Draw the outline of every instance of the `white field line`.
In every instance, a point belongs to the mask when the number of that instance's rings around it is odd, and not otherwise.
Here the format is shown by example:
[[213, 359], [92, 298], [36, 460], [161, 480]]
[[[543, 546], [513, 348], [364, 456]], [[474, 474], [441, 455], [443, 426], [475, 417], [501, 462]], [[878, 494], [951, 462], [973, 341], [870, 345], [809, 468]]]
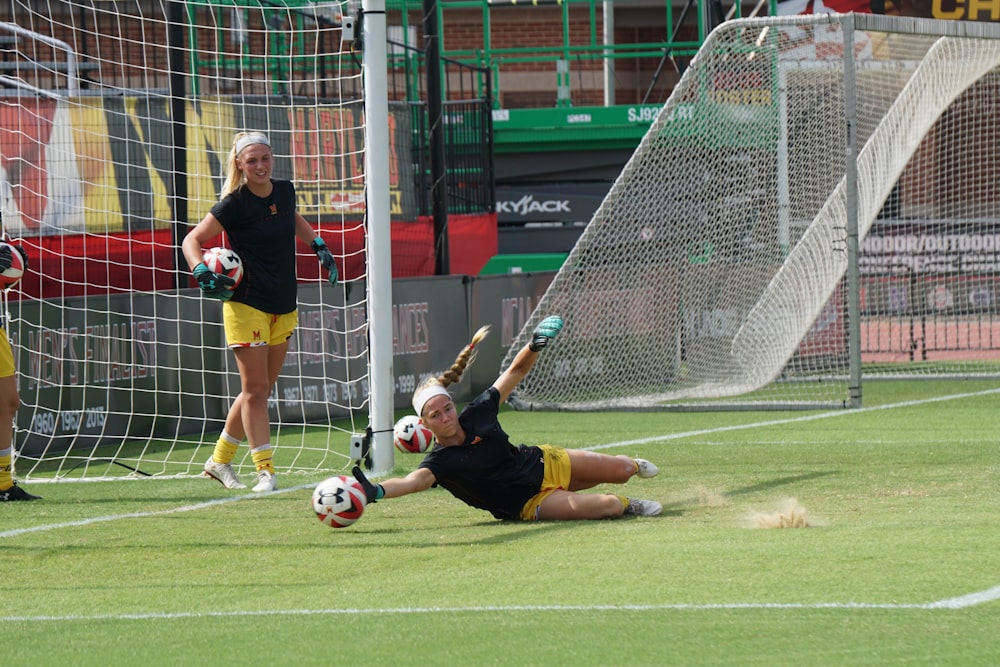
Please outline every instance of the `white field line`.
[[796, 417], [764, 421], [668, 434], [638, 439], [609, 443], [588, 448], [594, 450], [640, 445], [733, 431], [812, 421], [831, 418], [852, 416], [862, 413], [912, 407], [927, 404], [995, 394], [1000, 393], [1000, 388], [974, 392], [944, 396], [855, 409], [843, 409]]
[[614, 605], [503, 605], [439, 607], [353, 608], [338, 608], [187, 612], [160, 612], [82, 615], [29, 615], [0, 617], [0, 623], [27, 622], [47, 622], [198, 619], [248, 617], [314, 616], [320, 615], [339, 616], [402, 615], [410, 614], [431, 615], [479, 613], [542, 612], [640, 612], [673, 611], [763, 610], [914, 610], [961, 609], [1000, 599], [1000, 585], [993, 588], [963, 596], [927, 603], [900, 604], [847, 602], [841, 603], [749, 603]]
[[[496, 606], [336, 609], [313, 609], [254, 611], [205, 612], [39, 616], [0, 616], [0, 623], [11, 622], [94, 620], [128, 620], [271, 616], [326, 615], [434, 614], [479, 612], [610, 611], [712, 610], [813, 609], [875, 609], [904, 610], [961, 609], [1000, 599], [1000, 585], [985, 590], [927, 603], [898, 604], [864, 603], [742, 603], [646, 605], [534, 606]], [[596, 446], [588, 449], [605, 449], [674, 440], [687, 437], [845, 416], [859, 413], [893, 409], [1000, 393], [1000, 388], [890, 404], [854, 410], [839, 410], [785, 419], [772, 420], [657, 436]], [[245, 495], [152, 512], [139, 512], [98, 517], [76, 521], [0, 531], [0, 539], [25, 534], [127, 519], [182, 513], [235, 502], [265, 498], [270, 495], [310, 488], [311, 485], [301, 485], [277, 491], [263, 496]]]
[[73, 521], [27, 527], [0, 531], [0, 539], [27, 534], [115, 521], [128, 519], [167, 515], [195, 511], [209, 507], [227, 504], [234, 502], [259, 500], [268, 496], [286, 493], [312, 487], [314, 485], [308, 484], [277, 490], [264, 495], [248, 494], [218, 499], [195, 504], [155, 511], [127, 513], [94, 517]]

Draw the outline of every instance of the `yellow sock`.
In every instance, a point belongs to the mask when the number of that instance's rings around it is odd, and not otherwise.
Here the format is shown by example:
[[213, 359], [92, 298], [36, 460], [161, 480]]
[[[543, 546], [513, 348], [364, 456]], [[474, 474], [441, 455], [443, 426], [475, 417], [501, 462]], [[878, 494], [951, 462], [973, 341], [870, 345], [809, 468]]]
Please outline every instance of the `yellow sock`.
[[239, 446], [226, 442], [221, 438], [216, 443], [213, 453], [213, 460], [218, 463], [228, 464], [231, 463], [238, 449]]
[[213, 460], [218, 463], [228, 464], [231, 463], [238, 449], [239, 442], [227, 433], [223, 432], [217, 442], [214, 449], [213, 456]]
[[0, 490], [6, 490], [13, 485], [12, 468], [12, 448], [10, 447], [0, 451]]
[[270, 443], [265, 443], [251, 450], [252, 459], [258, 472], [264, 470], [272, 474], [275, 473], [272, 460], [272, 452]]
[[623, 510], [627, 510], [627, 507], [628, 509], [630, 503], [628, 498], [627, 497], [622, 495], [618, 495], [619, 500], [622, 502], [623, 506]]

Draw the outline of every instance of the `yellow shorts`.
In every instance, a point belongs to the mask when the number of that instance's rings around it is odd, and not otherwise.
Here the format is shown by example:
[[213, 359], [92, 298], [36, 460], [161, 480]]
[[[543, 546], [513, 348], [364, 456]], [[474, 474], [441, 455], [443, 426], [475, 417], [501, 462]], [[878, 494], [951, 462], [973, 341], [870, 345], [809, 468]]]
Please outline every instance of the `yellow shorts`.
[[527, 502], [522, 509], [520, 515], [521, 520], [530, 521], [537, 520], [540, 505], [551, 493], [557, 490], [568, 490], [571, 479], [571, 465], [568, 453], [564, 448], [541, 444], [540, 448], [543, 452], [544, 470], [543, 479], [540, 491]]
[[281, 315], [269, 314], [245, 304], [228, 301], [223, 304], [223, 315], [225, 332], [228, 346], [232, 348], [243, 347], [273, 346], [286, 342], [291, 336], [297, 325], [297, 310]]
[[12, 349], [6, 331], [0, 327], [0, 378], [12, 377], [15, 373], [15, 364]]

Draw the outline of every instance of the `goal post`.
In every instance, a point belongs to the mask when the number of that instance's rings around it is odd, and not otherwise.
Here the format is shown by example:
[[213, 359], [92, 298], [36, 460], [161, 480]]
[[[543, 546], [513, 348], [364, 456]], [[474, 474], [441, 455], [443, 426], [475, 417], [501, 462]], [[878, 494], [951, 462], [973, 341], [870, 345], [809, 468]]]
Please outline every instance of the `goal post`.
[[[559, 271], [512, 350], [525, 343], [538, 319], [557, 312], [567, 320], [558, 345], [545, 353], [511, 399], [519, 409], [624, 410], [860, 406], [862, 377], [929, 375], [996, 376], [998, 315], [995, 266], [1000, 247], [993, 247], [1000, 219], [996, 187], [987, 177], [970, 182], [969, 173], [996, 173], [993, 153], [967, 144], [1000, 128], [982, 109], [996, 109], [1000, 30], [991, 25], [851, 14], [737, 20], [720, 25], [707, 39]], [[899, 237], [969, 239], [967, 249], [898, 247]], [[878, 254], [866, 241], [873, 229], [880, 240]]]
[[[219, 302], [203, 298], [178, 253], [179, 239], [217, 202], [234, 133], [250, 129], [268, 133], [275, 159], [274, 177], [295, 182], [298, 211], [321, 233], [334, 254], [342, 281], [330, 287], [311, 249], [298, 244], [298, 326], [268, 405], [278, 473], [342, 471], [351, 465], [351, 434], [374, 432], [373, 465], [381, 471], [392, 467], [392, 381], [390, 216], [415, 199], [398, 172], [390, 175], [389, 142], [410, 141], [409, 113], [387, 110], [384, 4], [366, 0], [365, 9], [379, 15], [355, 35], [347, 2], [228, 0], [119, 0], [112, 3], [12, 0], [9, 23], [0, 22], [0, 148], [0, 202], [4, 239], [16, 239], [26, 248], [32, 266], [19, 285], [4, 294], [5, 325], [14, 345], [21, 400], [15, 432], [16, 475], [27, 480], [199, 475], [241, 384], [232, 354], [225, 346]], [[245, 442], [233, 463], [238, 473], [254, 471]]]

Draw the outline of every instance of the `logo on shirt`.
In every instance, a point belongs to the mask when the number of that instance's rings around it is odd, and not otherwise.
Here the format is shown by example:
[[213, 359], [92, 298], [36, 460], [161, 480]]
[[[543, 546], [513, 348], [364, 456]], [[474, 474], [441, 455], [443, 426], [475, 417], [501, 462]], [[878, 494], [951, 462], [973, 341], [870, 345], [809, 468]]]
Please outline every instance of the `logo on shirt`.
[[270, 214], [273, 215], [277, 215], [278, 212], [277, 207], [274, 203], [269, 206]]
[[261, 339], [261, 335], [260, 330], [254, 330], [252, 336], [254, 340], [259, 340]]

